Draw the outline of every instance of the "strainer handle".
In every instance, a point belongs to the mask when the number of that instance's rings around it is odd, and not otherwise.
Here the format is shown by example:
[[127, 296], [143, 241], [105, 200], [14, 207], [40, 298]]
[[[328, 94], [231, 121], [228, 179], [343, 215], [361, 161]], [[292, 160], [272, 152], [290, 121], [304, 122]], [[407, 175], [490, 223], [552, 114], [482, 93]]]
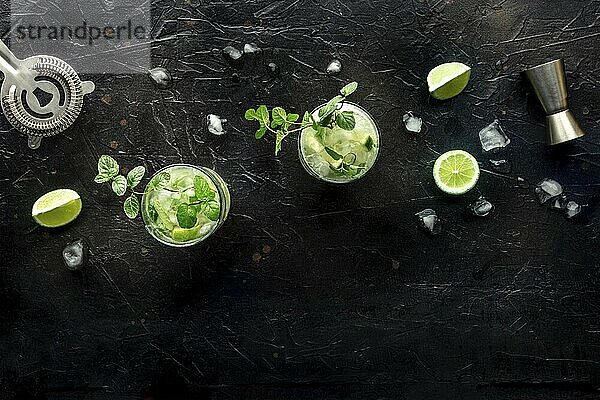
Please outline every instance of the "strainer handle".
[[16, 75], [20, 62], [20, 60], [13, 54], [5, 43], [0, 39], [0, 70], [6, 75]]

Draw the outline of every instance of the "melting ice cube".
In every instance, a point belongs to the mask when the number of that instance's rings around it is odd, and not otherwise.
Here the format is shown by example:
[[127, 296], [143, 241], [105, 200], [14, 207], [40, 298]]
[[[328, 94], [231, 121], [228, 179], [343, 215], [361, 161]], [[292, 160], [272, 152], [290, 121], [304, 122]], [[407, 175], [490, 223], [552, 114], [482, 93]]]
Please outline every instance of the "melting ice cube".
[[566, 205], [565, 211], [567, 219], [568, 218], [572, 218], [580, 214], [582, 210], [582, 208], [579, 204], [574, 201], [569, 201]]
[[496, 120], [484, 128], [479, 132], [479, 136], [482, 147], [484, 151], [489, 151], [497, 148], [501, 148], [505, 147], [510, 143], [510, 139], [507, 137], [498, 120]]
[[435, 211], [431, 209], [425, 209], [415, 214], [418, 217], [419, 225], [422, 228], [432, 235], [438, 235], [441, 231], [441, 221], [438, 217]]
[[172, 79], [171, 75], [168, 70], [162, 67], [156, 67], [148, 71], [148, 74], [158, 87], [164, 89], [169, 88], [172, 84]]
[[241, 51], [237, 49], [232, 46], [226, 46], [222, 51], [224, 57], [230, 61], [234, 62], [239, 61], [240, 61], [243, 55]]
[[541, 205], [544, 204], [553, 199], [561, 195], [563, 192], [562, 186], [557, 182], [551, 179], [547, 178], [539, 182], [535, 188], [535, 192]]
[[62, 253], [66, 267], [70, 270], [75, 271], [81, 269], [84, 265], [84, 246], [83, 241], [80, 239], [69, 244], [64, 248]]
[[277, 76], [279, 73], [279, 69], [278, 65], [272, 62], [268, 64], [268, 66], [269, 74], [272, 76]]
[[507, 174], [511, 172], [512, 168], [510, 161], [503, 159], [499, 159], [501, 160], [489, 160], [492, 170], [499, 173]]
[[473, 215], [480, 217], [484, 217], [488, 215], [492, 210], [494, 208], [493, 204], [488, 201], [485, 197], [481, 196], [475, 201], [469, 207]]
[[340, 60], [336, 59], [335, 59], [331, 61], [327, 68], [327, 73], [332, 74], [336, 74], [341, 72], [342, 68], [342, 64]]
[[227, 122], [227, 120], [226, 119], [222, 119], [219, 115], [209, 114], [207, 117], [207, 124], [209, 132], [215, 135], [222, 135], [226, 133], [225, 129], [223, 128], [223, 124]]
[[263, 50], [255, 43], [246, 43], [243, 48], [243, 52], [246, 54], [250, 54], [257, 53], [261, 52]]
[[407, 130], [411, 132], [419, 133], [421, 131], [422, 125], [422, 119], [414, 115], [412, 111], [408, 111], [403, 117], [403, 121]]

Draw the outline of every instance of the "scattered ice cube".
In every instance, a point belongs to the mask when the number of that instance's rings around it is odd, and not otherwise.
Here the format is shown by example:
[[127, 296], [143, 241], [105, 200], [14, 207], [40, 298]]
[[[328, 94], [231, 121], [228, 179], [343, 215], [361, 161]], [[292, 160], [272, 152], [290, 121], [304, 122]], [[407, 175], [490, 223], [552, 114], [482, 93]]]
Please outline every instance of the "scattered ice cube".
[[68, 269], [72, 271], [76, 271], [81, 269], [84, 265], [84, 250], [85, 252], [83, 241], [80, 239], [68, 244], [62, 251], [65, 264]]
[[335, 59], [331, 61], [327, 68], [327, 73], [332, 74], [336, 74], [341, 72], [342, 68], [342, 64], [340, 60], [336, 59]]
[[263, 50], [255, 43], [246, 43], [243, 48], [243, 52], [246, 54], [250, 54], [257, 53], [261, 52]]
[[225, 129], [223, 128], [223, 124], [227, 122], [227, 120], [226, 119], [222, 119], [219, 115], [209, 114], [207, 117], [207, 124], [209, 132], [215, 135], [222, 135], [226, 133]]
[[565, 211], [567, 219], [568, 218], [572, 218], [580, 214], [582, 210], [582, 208], [579, 204], [574, 201], [569, 201], [566, 206]]
[[553, 199], [561, 195], [563, 192], [562, 186], [557, 182], [551, 179], [547, 178], [539, 182], [535, 188], [535, 192], [541, 205], [544, 204]]
[[438, 217], [435, 211], [431, 209], [425, 209], [415, 214], [418, 217], [419, 225], [422, 228], [432, 235], [436, 235], [441, 233], [441, 221]]
[[480, 217], [484, 217], [488, 215], [494, 208], [493, 204], [488, 201], [484, 196], [480, 196], [476, 201], [469, 206], [470, 209], [473, 215]]
[[243, 55], [241, 51], [237, 49], [232, 46], [226, 46], [222, 51], [223, 54], [225, 58], [233, 62], [240, 61]]
[[568, 202], [567, 199], [566, 195], [562, 194], [550, 201], [550, 204], [551, 208], [559, 210], [564, 210], [566, 207]]
[[505, 147], [510, 143], [510, 139], [507, 137], [498, 120], [496, 120], [484, 128], [479, 132], [479, 136], [483, 150], [485, 151], [489, 151], [497, 148], [501, 148]]
[[277, 76], [279, 73], [279, 69], [278, 65], [272, 62], [268, 64], [269, 74], [272, 76]]
[[412, 111], [408, 111], [403, 117], [403, 121], [407, 130], [411, 132], [419, 133], [421, 131], [422, 125], [422, 119], [414, 115]]
[[148, 71], [148, 74], [155, 83], [159, 88], [164, 89], [169, 88], [172, 84], [172, 77], [168, 70], [162, 67], [156, 67]]
[[503, 159], [497, 160], [493, 160], [489, 160], [492, 169], [496, 172], [506, 174], [510, 173], [512, 170], [512, 166], [510, 162], [510, 161]]

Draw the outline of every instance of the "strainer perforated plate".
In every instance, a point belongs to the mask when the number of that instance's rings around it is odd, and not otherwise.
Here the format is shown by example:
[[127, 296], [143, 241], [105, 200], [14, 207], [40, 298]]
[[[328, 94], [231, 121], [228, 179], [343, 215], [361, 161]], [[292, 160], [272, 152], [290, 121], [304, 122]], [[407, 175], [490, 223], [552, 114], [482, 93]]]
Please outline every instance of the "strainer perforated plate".
[[62, 132], [72, 125], [80, 113], [83, 106], [83, 96], [94, 91], [95, 85], [90, 81], [81, 81], [78, 75], [72, 67], [61, 59], [52, 56], [42, 55], [33, 56], [23, 60], [17, 58], [0, 39], [0, 70], [5, 74], [0, 93], [2, 109], [7, 119], [17, 130], [28, 135], [28, 146], [34, 149], [40, 146], [42, 138], [53, 136]]

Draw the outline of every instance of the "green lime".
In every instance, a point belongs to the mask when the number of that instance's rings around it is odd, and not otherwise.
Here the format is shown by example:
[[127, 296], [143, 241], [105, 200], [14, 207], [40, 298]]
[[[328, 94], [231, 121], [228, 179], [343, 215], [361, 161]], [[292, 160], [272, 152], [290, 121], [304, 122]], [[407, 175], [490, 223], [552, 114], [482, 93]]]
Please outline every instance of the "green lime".
[[452, 150], [441, 155], [435, 162], [433, 169], [433, 177], [438, 187], [445, 193], [457, 195], [464, 194], [474, 187], [478, 180], [480, 173], [479, 166], [476, 159], [470, 154], [462, 150]]
[[82, 208], [82, 202], [80, 197], [75, 191], [68, 189], [59, 189], [47, 193], [39, 198], [34, 204], [32, 208], [32, 216], [39, 225], [46, 227], [59, 227], [67, 224], [75, 219], [79, 214]]
[[461, 93], [467, 85], [471, 74], [471, 68], [464, 64], [457, 62], [451, 62], [449, 63], [442, 64], [432, 69], [427, 76], [427, 81], [430, 93], [435, 99], [444, 100], [451, 98]]
[[199, 213], [197, 224], [193, 227], [188, 229], [175, 226], [172, 230], [172, 237], [174, 241], [181, 242], [185, 242], [193, 240], [205, 235], [205, 232], [202, 231], [202, 228], [208, 223], [212, 223], [206, 217]]

